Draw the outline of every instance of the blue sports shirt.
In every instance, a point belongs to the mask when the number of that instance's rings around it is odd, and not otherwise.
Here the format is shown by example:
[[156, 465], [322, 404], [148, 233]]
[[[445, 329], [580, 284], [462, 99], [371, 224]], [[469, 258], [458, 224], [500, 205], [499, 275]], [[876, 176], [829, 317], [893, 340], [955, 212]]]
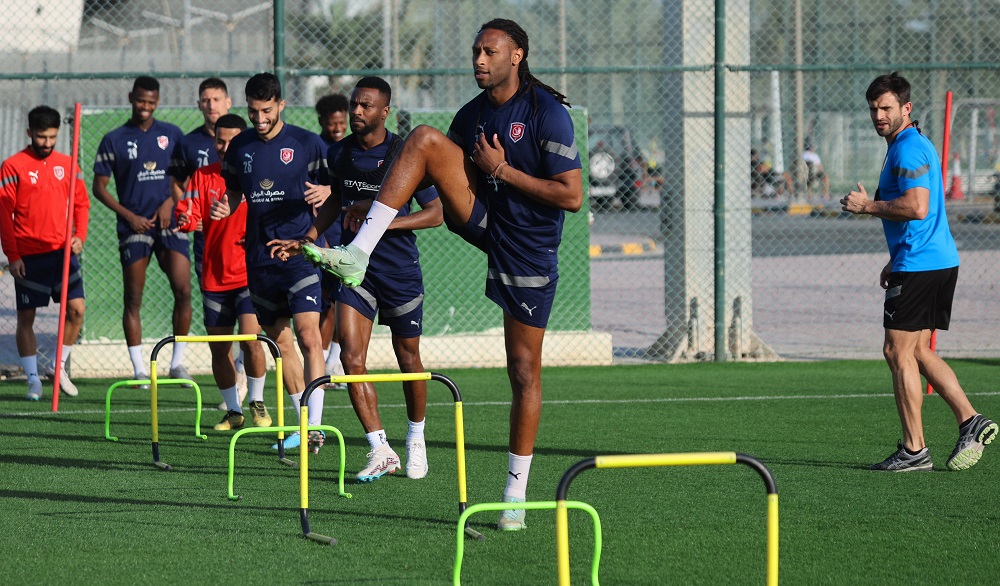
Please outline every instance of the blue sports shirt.
[[[325, 242], [325, 246], [330, 247], [340, 245], [342, 234], [342, 225], [339, 221], [335, 221], [321, 236]], [[333, 140], [321, 134], [320, 136], [326, 146], [328, 160], [329, 162], [329, 149], [338, 142]]]
[[[331, 176], [332, 193], [341, 195], [341, 206], [347, 207], [358, 201], [375, 198], [390, 161], [385, 160], [395, 135], [387, 131], [387, 136], [381, 144], [364, 151], [358, 146], [354, 136], [350, 135], [332, 146], [329, 151], [328, 164]], [[416, 234], [411, 230], [394, 230], [387, 230], [373, 251], [369, 261], [369, 269], [389, 275], [409, 271], [419, 267], [419, 254], [416, 245]], [[422, 207], [439, 197], [434, 186], [416, 192], [413, 197]], [[349, 230], [343, 230], [342, 244], [349, 244], [357, 234]], [[409, 201], [398, 210], [397, 217], [409, 215], [411, 206]], [[340, 160], [348, 151], [352, 157], [350, 162]], [[337, 223], [342, 225], [344, 214], [339, 215]]]
[[[507, 163], [518, 170], [539, 178], [548, 178], [567, 171], [582, 168], [575, 141], [572, 121], [566, 109], [545, 89], [527, 85], [499, 108], [494, 108], [484, 92], [462, 107], [456, 115], [447, 135], [471, 157], [479, 133], [484, 132], [490, 141], [495, 133], [505, 150]], [[546, 252], [555, 255], [561, 239], [565, 211], [537, 202], [502, 182], [493, 183], [483, 171], [477, 169], [477, 196], [488, 204], [488, 228], [495, 242], [505, 240], [518, 249], [539, 253]]]
[[[174, 148], [181, 140], [183, 133], [177, 126], [155, 119], [150, 128], [144, 131], [130, 122], [106, 134], [99, 144], [93, 168], [95, 174], [114, 178], [118, 200], [126, 208], [134, 213], [150, 219], [162, 203], [170, 197], [168, 174]], [[118, 231], [119, 235], [131, 233], [131, 228], [123, 217], [118, 217]]]
[[951, 234], [945, 207], [940, 160], [931, 142], [915, 128], [911, 127], [900, 132], [889, 146], [879, 181], [879, 199], [888, 201], [899, 198], [908, 189], [921, 187], [929, 190], [928, 213], [924, 219], [899, 222], [886, 219], [882, 220], [893, 272], [913, 272], [945, 269], [959, 266], [959, 259], [955, 243]]
[[171, 176], [181, 183], [189, 179], [194, 173], [199, 168], [213, 164], [219, 160], [215, 145], [215, 139], [207, 130], [203, 124], [183, 136], [174, 149], [172, 157]]
[[[325, 154], [326, 147], [318, 135], [302, 128], [285, 123], [277, 134], [265, 143], [252, 126], [232, 140], [222, 165], [222, 173], [228, 190], [243, 193], [248, 206], [246, 240], [247, 267], [258, 267], [281, 264], [280, 260], [270, 258], [267, 242], [277, 239], [287, 240], [300, 239], [312, 226], [314, 219], [312, 206], [305, 202], [306, 183], [329, 184]], [[232, 209], [241, 203], [229, 200]]]

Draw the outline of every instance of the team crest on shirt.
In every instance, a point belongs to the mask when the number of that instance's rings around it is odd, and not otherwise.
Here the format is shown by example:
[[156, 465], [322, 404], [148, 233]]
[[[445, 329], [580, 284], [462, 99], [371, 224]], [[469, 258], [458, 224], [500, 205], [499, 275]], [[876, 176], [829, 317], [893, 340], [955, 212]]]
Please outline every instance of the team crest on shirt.
[[520, 122], [511, 123], [509, 134], [510, 138], [516, 143], [524, 136], [525, 128], [525, 124]]
[[293, 161], [294, 154], [294, 149], [290, 148], [282, 148], [280, 151], [280, 160], [286, 165]]
[[53, 173], [56, 179], [61, 181], [65, 176], [65, 169], [61, 166], [55, 166], [53, 169]]
[[169, 145], [170, 140], [166, 135], [162, 135], [157, 137], [157, 144], [161, 150], [166, 150]]

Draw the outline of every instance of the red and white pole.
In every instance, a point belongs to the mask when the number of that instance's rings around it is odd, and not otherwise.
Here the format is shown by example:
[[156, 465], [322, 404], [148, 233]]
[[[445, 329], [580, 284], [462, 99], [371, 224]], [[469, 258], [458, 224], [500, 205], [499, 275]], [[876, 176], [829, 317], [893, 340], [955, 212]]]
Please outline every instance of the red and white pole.
[[68, 293], [70, 261], [72, 252], [73, 225], [75, 190], [77, 182], [77, 173], [79, 157], [79, 143], [81, 112], [81, 104], [76, 102], [74, 106], [71, 163], [71, 167], [68, 172], [69, 180], [66, 227], [66, 240], [64, 246], [64, 255], [62, 271], [62, 286], [60, 296], [58, 327], [56, 341], [54, 384], [52, 398], [52, 412], [58, 411], [62, 365], [63, 343], [65, 332], [66, 306]]

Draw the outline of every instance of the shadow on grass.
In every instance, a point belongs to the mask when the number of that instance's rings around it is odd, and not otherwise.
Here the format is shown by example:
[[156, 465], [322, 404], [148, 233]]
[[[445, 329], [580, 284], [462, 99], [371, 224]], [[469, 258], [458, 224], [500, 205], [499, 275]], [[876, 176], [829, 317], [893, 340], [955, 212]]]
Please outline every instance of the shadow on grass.
[[770, 469], [775, 465], [786, 465], [816, 467], [827, 468], [835, 468], [849, 470], [863, 470], [870, 471], [870, 464], [855, 462], [834, 461], [797, 459], [768, 458], [765, 463]]

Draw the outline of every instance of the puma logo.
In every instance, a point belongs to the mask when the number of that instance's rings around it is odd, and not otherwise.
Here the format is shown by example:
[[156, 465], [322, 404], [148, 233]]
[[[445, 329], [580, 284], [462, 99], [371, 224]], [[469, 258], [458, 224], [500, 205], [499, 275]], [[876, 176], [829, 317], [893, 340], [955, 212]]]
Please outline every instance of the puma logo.
[[417, 326], [415, 327], [420, 327], [420, 321], [418, 320], [411, 320], [410, 323], [412, 325]]
[[28, 173], [30, 180], [31, 184], [37, 184], [37, 183], [39, 176], [39, 171], [35, 170], [37, 171], [29, 171]]
[[533, 316], [533, 310], [537, 308], [537, 306], [532, 307], [528, 307], [526, 303], [524, 302], [523, 302], [519, 305], [528, 312], [529, 316]]
[[315, 305], [319, 305], [318, 304], [316, 297], [307, 295], [305, 298], [308, 300], [312, 301]]
[[894, 314], [898, 312], [898, 310], [891, 313], [886, 310], [884, 310], [885, 315], [889, 317], [890, 321], [894, 319]]
[[513, 477], [517, 480], [519, 480], [519, 477], [521, 473], [518, 473], [516, 474], [511, 471], [508, 471], [508, 474]]

